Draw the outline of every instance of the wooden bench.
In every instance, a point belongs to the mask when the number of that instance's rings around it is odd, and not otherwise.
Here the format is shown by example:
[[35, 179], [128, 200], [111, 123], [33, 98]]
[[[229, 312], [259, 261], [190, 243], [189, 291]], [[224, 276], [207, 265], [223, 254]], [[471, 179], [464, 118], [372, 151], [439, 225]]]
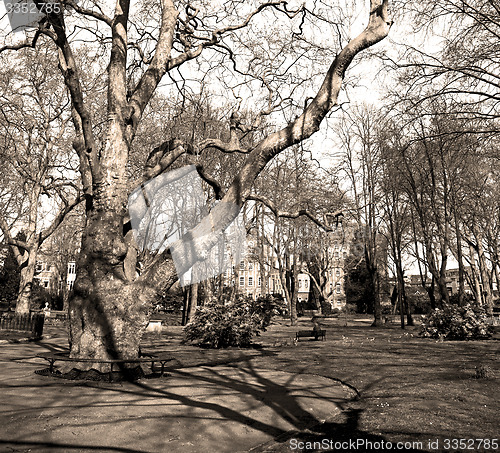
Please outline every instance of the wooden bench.
[[160, 377], [164, 375], [165, 364], [175, 359], [169, 355], [149, 355], [146, 357], [142, 357], [135, 359], [115, 359], [103, 360], [91, 358], [70, 358], [67, 353], [41, 353], [36, 355], [37, 358], [41, 358], [45, 360], [49, 363], [49, 370], [52, 374], [54, 371], [54, 365], [56, 361], [63, 362], [97, 363], [109, 365], [109, 376], [111, 381], [112, 374], [115, 368], [118, 372], [120, 365], [131, 364], [150, 363], [152, 373], [157, 362], [161, 365]]
[[326, 330], [301, 330], [303, 331], [298, 331], [296, 334], [296, 338], [297, 342], [300, 338], [305, 338], [314, 337], [316, 341], [320, 338], [322, 339], [320, 340], [325, 340], [326, 334]]

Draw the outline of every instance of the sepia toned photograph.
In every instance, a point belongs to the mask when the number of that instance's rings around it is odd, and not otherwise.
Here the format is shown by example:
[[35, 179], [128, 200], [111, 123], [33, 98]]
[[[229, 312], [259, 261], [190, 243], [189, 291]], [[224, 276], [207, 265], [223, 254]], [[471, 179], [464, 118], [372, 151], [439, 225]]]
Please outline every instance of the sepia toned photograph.
[[0, 452], [73, 453], [132, 453], [497, 452], [500, 445], [500, 0], [0, 0]]

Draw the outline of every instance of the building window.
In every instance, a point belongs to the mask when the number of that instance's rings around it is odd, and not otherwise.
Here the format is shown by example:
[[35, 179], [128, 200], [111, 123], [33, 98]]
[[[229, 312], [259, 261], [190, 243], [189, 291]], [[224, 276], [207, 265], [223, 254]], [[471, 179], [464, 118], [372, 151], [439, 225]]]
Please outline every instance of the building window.
[[340, 275], [340, 270], [338, 267], [336, 270], [336, 276], [339, 277]]
[[244, 276], [240, 276], [239, 279], [239, 286], [244, 286], [245, 280]]
[[253, 266], [254, 267], [252, 262], [249, 262], [248, 267], [248, 268], [251, 272], [253, 270]]
[[243, 259], [241, 262], [240, 260], [240, 270], [244, 270], [245, 268], [245, 263]]
[[301, 289], [302, 285], [302, 281], [300, 278], [298, 281], [298, 288]]
[[43, 262], [39, 261], [36, 264], [36, 272], [42, 272], [43, 270]]
[[258, 280], [258, 286], [260, 287], [262, 284], [262, 279], [259, 275]]
[[76, 263], [72, 262], [68, 263], [68, 274], [76, 274]]
[[67, 283], [67, 287], [70, 292], [72, 290], [74, 285], [74, 281], [70, 281]]
[[309, 285], [309, 281], [307, 280], [305, 280], [304, 283], [304, 287], [307, 289]]
[[49, 286], [49, 281], [48, 279], [44, 279], [42, 282], [43, 286], [46, 288], [50, 287]]
[[337, 283], [336, 286], [336, 293], [339, 294], [341, 293], [341, 287], [340, 283]]
[[253, 286], [253, 277], [249, 276], [248, 279], [248, 286]]

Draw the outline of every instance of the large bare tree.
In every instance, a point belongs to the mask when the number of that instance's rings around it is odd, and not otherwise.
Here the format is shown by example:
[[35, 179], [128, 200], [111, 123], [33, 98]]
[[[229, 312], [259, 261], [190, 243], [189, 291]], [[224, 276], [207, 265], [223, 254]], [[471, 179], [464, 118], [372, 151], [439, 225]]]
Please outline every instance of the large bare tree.
[[[216, 233], [206, 234], [206, 223], [210, 222], [214, 231], [224, 230], [233, 220], [250, 193], [255, 179], [270, 160], [285, 149], [306, 139], [319, 130], [321, 122], [335, 107], [347, 69], [357, 55], [386, 37], [391, 26], [387, 0], [370, 0], [364, 29], [352, 39], [338, 36], [325, 37], [324, 47], [334, 55], [313, 92], [305, 90], [300, 109], [283, 126], [262, 137], [250, 148], [246, 148], [238, 141], [245, 128], [236, 115], [231, 116], [229, 140], [212, 139], [190, 146], [179, 140], [160, 143], [145, 165], [144, 181], [162, 173], [181, 153], [192, 152], [201, 155], [210, 147], [226, 152], [245, 154], [245, 159], [219, 203], [212, 210], [209, 217], [188, 233], [191, 243], [174, 266], [172, 250], [183, 245], [183, 240], [162, 252], [139, 277], [135, 271], [136, 251], [127, 223], [127, 163], [135, 135], [148, 105], [164, 76], [173, 77], [182, 65], [196, 60], [202, 68], [210, 62], [210, 55], [223, 55], [219, 66], [236, 77], [242, 72], [236, 63], [236, 46], [242, 53], [245, 46], [245, 29], [258, 16], [268, 20], [272, 17], [294, 21], [295, 26], [284, 39], [290, 46], [308, 44], [300, 33], [309, 17], [322, 21], [323, 15], [306, 5], [292, 11], [284, 1], [252, 2], [231, 1], [217, 6], [165, 0], [140, 4], [142, 9], [132, 12], [130, 0], [117, 0], [113, 10], [107, 10], [105, 3], [95, 2], [88, 8], [70, 0], [61, 1], [61, 11], [47, 14], [28, 43], [3, 47], [3, 51], [36, 45], [41, 36], [50, 38], [57, 47], [60, 67], [70, 96], [72, 117], [76, 135], [74, 148], [79, 157], [82, 182], [86, 200], [86, 224], [83, 236], [78, 276], [70, 303], [70, 328], [71, 358], [137, 358], [142, 333], [147, 324], [153, 301], [158, 293], [169, 287], [218, 240]], [[102, 147], [98, 142], [80, 77], [82, 69], [77, 63], [71, 31], [75, 20], [88, 25], [87, 30], [97, 41], [102, 36], [104, 45], [110, 43], [109, 50], [106, 127]], [[288, 66], [295, 60], [281, 61], [273, 74], [268, 72], [270, 64], [279, 60], [268, 60], [270, 39], [246, 43], [246, 49], [259, 51], [261, 74], [253, 78], [268, 89], [269, 112], [279, 105], [298, 105], [284, 99], [292, 99], [291, 94], [275, 91], [276, 81], [283, 80], [283, 90], [290, 85]], [[98, 363], [81, 362], [80, 369], [100, 368]], [[207, 69], [204, 76], [209, 78], [213, 71]]]

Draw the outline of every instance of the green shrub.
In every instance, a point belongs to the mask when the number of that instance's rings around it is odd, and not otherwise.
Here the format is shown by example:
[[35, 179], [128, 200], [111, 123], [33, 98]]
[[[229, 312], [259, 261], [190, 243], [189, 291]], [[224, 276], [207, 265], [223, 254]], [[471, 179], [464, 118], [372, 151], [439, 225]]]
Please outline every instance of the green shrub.
[[491, 336], [491, 327], [488, 323], [488, 317], [484, 308], [477, 305], [469, 304], [461, 307], [454, 305], [444, 305], [442, 309], [436, 309], [428, 315], [423, 318], [420, 335], [424, 337], [437, 338], [452, 340], [485, 339]]
[[261, 325], [263, 330], [270, 325], [273, 316], [284, 316], [287, 310], [287, 306], [282, 297], [280, 298], [273, 295], [269, 295], [265, 296], [261, 296], [254, 300], [251, 298], [247, 301], [252, 314], [256, 314], [261, 317]]
[[270, 320], [270, 316], [267, 315], [267, 309], [268, 305], [252, 301], [237, 301], [225, 305], [221, 305], [216, 303], [208, 303], [207, 305], [197, 308], [193, 321], [186, 325], [184, 329], [185, 341], [192, 342], [200, 346], [212, 348], [222, 348], [231, 346], [244, 347], [251, 346], [252, 336], [257, 335], [266, 328]]

